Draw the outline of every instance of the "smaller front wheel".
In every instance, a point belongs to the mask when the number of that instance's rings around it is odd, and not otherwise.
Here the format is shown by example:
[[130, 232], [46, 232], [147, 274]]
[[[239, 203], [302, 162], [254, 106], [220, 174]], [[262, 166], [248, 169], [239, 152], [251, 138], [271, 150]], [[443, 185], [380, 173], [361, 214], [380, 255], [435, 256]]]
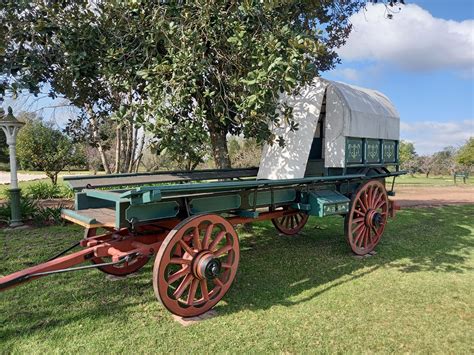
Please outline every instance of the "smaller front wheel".
[[[140, 256], [130, 261], [115, 265], [108, 265], [96, 267], [101, 271], [107, 274], [120, 277], [123, 277], [136, 272], [146, 265], [149, 260], [149, 256]], [[94, 257], [90, 259], [93, 264], [100, 264], [107, 263], [112, 261], [111, 257]], [[85, 233], [86, 238], [93, 237], [97, 235], [97, 228], [88, 228]]]
[[201, 315], [216, 305], [228, 291], [235, 277], [239, 261], [239, 244], [237, 235], [232, 225], [222, 217], [214, 214], [206, 214], [189, 217], [176, 226], [166, 237], [156, 257], [153, 272], [153, 284], [155, 295], [171, 313], [184, 317], [191, 317]]
[[307, 213], [301, 212], [296, 213], [282, 216], [282, 217], [272, 219], [272, 223], [279, 232], [285, 235], [289, 235], [290, 236], [295, 235], [304, 227], [307, 222], [309, 217]]

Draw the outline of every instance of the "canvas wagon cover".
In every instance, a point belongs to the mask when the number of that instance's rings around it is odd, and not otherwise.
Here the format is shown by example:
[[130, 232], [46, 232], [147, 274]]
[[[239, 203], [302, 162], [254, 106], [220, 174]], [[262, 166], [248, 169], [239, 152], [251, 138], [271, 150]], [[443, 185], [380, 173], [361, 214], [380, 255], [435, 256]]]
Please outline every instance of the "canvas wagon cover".
[[298, 96], [285, 96], [281, 98], [293, 108], [294, 120], [300, 125], [297, 131], [291, 132], [288, 125], [284, 122], [270, 128], [275, 135], [284, 137], [286, 144], [283, 148], [276, 143], [264, 146], [257, 179], [287, 179], [304, 177], [309, 154], [314, 135], [320, 115], [324, 97], [326, 96], [326, 115], [324, 127], [323, 155], [325, 160], [325, 167], [344, 167], [345, 161], [345, 137], [353, 137], [399, 140], [399, 114], [388, 98], [380, 92], [320, 78], [316, 78], [311, 84], [302, 89]]

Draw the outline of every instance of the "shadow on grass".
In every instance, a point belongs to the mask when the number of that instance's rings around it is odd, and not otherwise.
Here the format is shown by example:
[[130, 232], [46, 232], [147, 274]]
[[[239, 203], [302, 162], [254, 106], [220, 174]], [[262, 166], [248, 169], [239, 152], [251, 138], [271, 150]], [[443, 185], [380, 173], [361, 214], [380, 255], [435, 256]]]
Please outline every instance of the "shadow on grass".
[[[357, 259], [352, 256], [343, 236], [343, 219], [339, 217], [323, 219], [311, 218], [301, 235], [294, 237], [279, 236], [270, 222], [256, 223], [251, 233], [241, 232], [241, 259], [238, 273], [230, 292], [223, 298], [226, 302], [218, 306], [220, 314], [230, 314], [243, 309], [262, 310], [276, 305], [291, 306], [305, 302], [331, 289], [363, 277], [387, 266], [408, 273], [427, 271], [449, 273], [463, 273], [470, 270], [466, 263], [469, 251], [474, 245], [472, 234], [474, 206], [403, 210], [387, 227], [385, 234], [377, 248], [378, 254], [369, 258]], [[0, 309], [3, 314], [0, 323], [0, 340], [66, 326], [75, 322], [112, 316], [120, 318], [130, 307], [155, 301], [150, 280], [152, 262], [136, 277], [114, 282], [104, 281], [104, 276], [97, 271], [57, 276], [34, 282], [35, 286], [26, 285], [1, 294], [2, 299]]]

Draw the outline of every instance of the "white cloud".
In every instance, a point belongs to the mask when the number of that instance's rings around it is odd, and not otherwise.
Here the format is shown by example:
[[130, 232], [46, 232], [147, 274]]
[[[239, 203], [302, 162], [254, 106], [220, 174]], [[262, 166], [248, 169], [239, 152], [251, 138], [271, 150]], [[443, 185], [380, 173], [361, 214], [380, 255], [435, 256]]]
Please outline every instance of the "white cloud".
[[430, 154], [434, 152], [439, 151], [448, 146], [460, 147], [468, 139], [474, 136], [474, 120], [464, 120], [455, 122], [451, 121], [444, 122], [424, 121], [412, 122], [402, 121], [400, 125], [401, 131], [401, 139], [403, 139], [414, 143], [416, 150], [419, 154]]
[[343, 80], [357, 82], [355, 81], [359, 81], [360, 77], [360, 73], [358, 70], [351, 68], [343, 68], [341, 69], [337, 68], [332, 71], [333, 75]]
[[441, 69], [454, 69], [466, 77], [472, 77], [474, 73], [474, 20], [456, 21], [433, 17], [429, 12], [414, 4], [403, 6], [401, 12], [395, 15], [391, 21], [384, 16], [386, 10], [383, 4], [367, 5], [367, 11], [361, 11], [351, 17], [353, 29], [345, 46], [339, 50], [339, 54], [343, 60], [365, 60], [378, 61], [399, 66], [404, 69], [412, 71], [425, 71]]

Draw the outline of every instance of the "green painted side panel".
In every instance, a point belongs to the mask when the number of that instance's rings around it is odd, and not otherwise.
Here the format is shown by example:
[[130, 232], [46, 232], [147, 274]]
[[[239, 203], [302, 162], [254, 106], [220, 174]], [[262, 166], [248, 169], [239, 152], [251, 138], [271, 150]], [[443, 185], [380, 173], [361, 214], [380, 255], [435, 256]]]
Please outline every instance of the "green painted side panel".
[[192, 199], [189, 204], [192, 214], [195, 214], [209, 212], [213, 212], [231, 210], [240, 208], [241, 204], [241, 197], [237, 193], [232, 195], [216, 196], [197, 198]]
[[291, 205], [291, 208], [296, 209], [302, 211], [310, 211], [311, 209], [311, 205], [309, 204], [299, 203], [295, 203]]
[[[284, 189], [280, 190], [273, 190], [273, 203], [278, 204], [278, 203], [291, 202], [296, 199], [296, 189]], [[270, 191], [261, 191], [257, 193], [256, 206], [269, 205], [272, 203], [272, 197]], [[255, 193], [251, 193], [249, 196], [248, 202], [250, 206], [254, 206], [255, 197]]]
[[92, 208], [107, 208], [114, 207], [115, 203], [112, 201], [106, 200], [90, 197], [85, 193], [81, 192], [82, 193], [76, 193], [75, 196], [75, 210], [80, 210]]
[[380, 140], [376, 139], [366, 139], [366, 162], [371, 164], [376, 163], [380, 163], [381, 159], [381, 147]]
[[115, 209], [115, 226], [118, 230], [118, 228], [127, 227], [128, 225], [126, 217], [126, 211], [130, 205], [130, 203], [128, 202], [116, 202]]
[[363, 140], [360, 138], [347, 138], [346, 141], [346, 162], [349, 164], [362, 164], [363, 162]]
[[384, 140], [383, 143], [383, 158], [384, 162], [389, 163], [393, 163], [397, 161], [397, 142], [395, 141]]
[[138, 222], [175, 217], [179, 211], [179, 204], [173, 200], [169, 202], [161, 202], [151, 203], [140, 205], [130, 205], [125, 211], [125, 219], [130, 222], [132, 219], [136, 219]]
[[308, 214], [321, 217], [337, 214], [343, 214], [348, 212], [349, 208], [349, 204], [350, 200], [345, 196], [335, 191], [327, 190], [320, 191], [315, 191], [309, 192], [308, 201], [311, 206]]
[[114, 202], [121, 202], [125, 200], [122, 198], [120, 193], [111, 191], [99, 190], [85, 190], [86, 195], [94, 198], [106, 200]]
[[161, 200], [161, 191], [153, 187], [141, 187], [133, 190], [127, 191], [121, 194], [121, 198], [130, 199], [131, 205], [135, 205], [153, 202], [157, 202]]

